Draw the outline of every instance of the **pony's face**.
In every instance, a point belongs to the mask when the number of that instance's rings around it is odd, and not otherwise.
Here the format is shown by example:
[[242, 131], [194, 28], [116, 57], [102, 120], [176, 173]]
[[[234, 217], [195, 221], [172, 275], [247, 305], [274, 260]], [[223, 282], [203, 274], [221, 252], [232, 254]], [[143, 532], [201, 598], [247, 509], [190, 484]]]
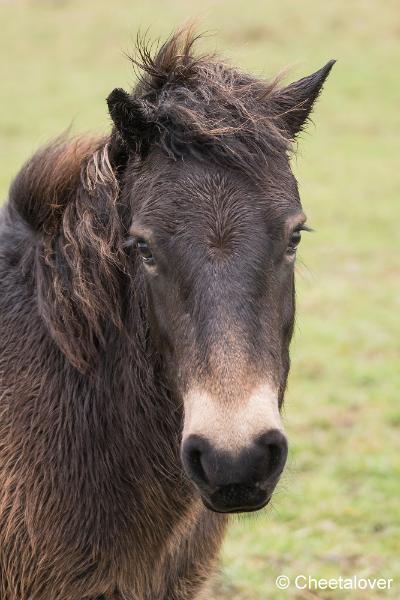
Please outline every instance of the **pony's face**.
[[205, 57], [198, 59], [191, 54], [193, 39], [172, 38], [153, 60], [142, 51], [144, 75], [132, 96], [117, 88], [107, 98], [116, 133], [132, 156], [124, 181], [124, 193], [129, 195], [133, 218], [131, 230], [146, 281], [152, 329], [172, 383], [185, 408], [181, 448], [182, 463], [188, 477], [196, 484], [207, 507], [222, 512], [258, 510], [268, 502], [286, 462], [287, 446], [280, 415], [289, 366], [289, 346], [294, 320], [294, 261], [305, 219], [287, 156], [290, 143], [302, 127], [333, 63], [284, 89], [266, 83]]
[[286, 156], [274, 162], [263, 182], [254, 183], [250, 178], [230, 170], [191, 161], [177, 163], [154, 151], [145, 162], [132, 184], [133, 218], [131, 232], [140, 259], [147, 286], [153, 332], [175, 390], [183, 401], [184, 415], [181, 454], [186, 473], [198, 487], [207, 506], [218, 511], [241, 511], [258, 509], [267, 503], [282, 471], [287, 457], [287, 445], [280, 416], [280, 411], [289, 368], [289, 345], [294, 321], [294, 266], [296, 253], [305, 219], [299, 200], [296, 183], [290, 171]]

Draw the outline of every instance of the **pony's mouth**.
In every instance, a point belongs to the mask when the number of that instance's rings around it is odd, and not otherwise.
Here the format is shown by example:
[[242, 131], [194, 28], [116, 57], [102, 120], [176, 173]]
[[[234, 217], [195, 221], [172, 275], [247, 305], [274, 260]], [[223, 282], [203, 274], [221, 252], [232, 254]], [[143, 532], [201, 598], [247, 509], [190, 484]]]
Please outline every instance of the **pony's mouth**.
[[271, 494], [263, 490], [256, 486], [247, 486], [240, 484], [231, 484], [222, 487], [207, 497], [201, 494], [202, 501], [206, 508], [214, 512], [223, 513], [232, 513], [251, 512], [259, 510], [265, 507], [269, 502], [271, 498]]

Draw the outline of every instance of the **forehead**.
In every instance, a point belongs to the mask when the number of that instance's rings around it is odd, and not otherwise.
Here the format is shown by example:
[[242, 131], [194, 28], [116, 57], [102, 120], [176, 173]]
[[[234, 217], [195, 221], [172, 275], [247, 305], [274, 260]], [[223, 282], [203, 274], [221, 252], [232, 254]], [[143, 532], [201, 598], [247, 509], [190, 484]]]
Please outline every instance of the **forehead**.
[[296, 181], [291, 171], [286, 157], [265, 166], [257, 179], [238, 170], [200, 161], [190, 160], [183, 162], [171, 160], [155, 152], [147, 162], [133, 186], [132, 193], [134, 224], [148, 228], [175, 229], [180, 226], [191, 227], [196, 225], [227, 226], [232, 222], [246, 224], [264, 222], [272, 228], [281, 226], [302, 215], [301, 205]]

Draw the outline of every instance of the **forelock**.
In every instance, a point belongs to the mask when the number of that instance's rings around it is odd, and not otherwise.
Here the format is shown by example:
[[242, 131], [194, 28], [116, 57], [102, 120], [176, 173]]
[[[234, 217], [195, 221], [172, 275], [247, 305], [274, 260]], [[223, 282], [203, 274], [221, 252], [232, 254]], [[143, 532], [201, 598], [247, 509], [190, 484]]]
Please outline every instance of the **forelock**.
[[133, 92], [133, 97], [143, 99], [149, 108], [151, 121], [156, 129], [152, 144], [160, 147], [167, 155], [179, 160], [189, 154], [200, 160], [212, 159], [224, 166], [233, 166], [257, 177], [265, 170], [265, 166], [278, 156], [285, 155], [290, 147], [290, 143], [271, 107], [271, 99], [279, 81], [264, 81], [243, 73], [213, 55], [195, 55], [194, 44], [198, 38], [190, 28], [174, 34], [153, 56], [151, 47], [144, 38], [138, 41], [137, 56], [131, 59], [139, 73], [139, 80]]

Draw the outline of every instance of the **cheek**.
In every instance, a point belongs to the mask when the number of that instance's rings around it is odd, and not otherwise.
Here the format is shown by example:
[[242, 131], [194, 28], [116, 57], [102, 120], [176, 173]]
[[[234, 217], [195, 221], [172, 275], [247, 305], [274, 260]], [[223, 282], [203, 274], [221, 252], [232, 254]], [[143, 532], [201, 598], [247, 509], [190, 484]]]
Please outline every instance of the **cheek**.
[[282, 299], [282, 318], [283, 340], [284, 346], [289, 344], [291, 340], [293, 332], [294, 325], [295, 309], [295, 295], [294, 274], [292, 274], [288, 283], [285, 287], [285, 292]]
[[292, 275], [290, 283], [287, 288], [282, 304], [282, 339], [281, 362], [282, 368], [279, 389], [279, 406], [281, 407], [284, 397], [290, 365], [290, 361], [289, 348], [291, 339], [293, 334], [295, 311], [295, 299], [294, 276]]
[[168, 301], [168, 290], [159, 279], [149, 274], [147, 281], [147, 293], [149, 305], [149, 317], [151, 333], [156, 340], [160, 349], [167, 349], [170, 351], [173, 347], [173, 340], [171, 339], [168, 324], [171, 320], [170, 309]]
[[262, 301], [257, 327], [253, 340], [253, 354], [254, 360], [263, 369], [270, 373], [277, 385], [281, 387], [281, 382], [287, 377], [289, 359], [288, 355], [289, 347], [294, 325], [294, 296], [293, 273], [282, 272], [281, 278], [279, 272], [268, 280], [268, 288]]
[[190, 327], [189, 320], [183, 309], [181, 299], [177, 287], [172, 284], [164, 277], [158, 276], [148, 282], [148, 292], [151, 311], [151, 327], [155, 334], [156, 332], [161, 352], [166, 350], [171, 354], [177, 355], [186, 344], [189, 337]]

